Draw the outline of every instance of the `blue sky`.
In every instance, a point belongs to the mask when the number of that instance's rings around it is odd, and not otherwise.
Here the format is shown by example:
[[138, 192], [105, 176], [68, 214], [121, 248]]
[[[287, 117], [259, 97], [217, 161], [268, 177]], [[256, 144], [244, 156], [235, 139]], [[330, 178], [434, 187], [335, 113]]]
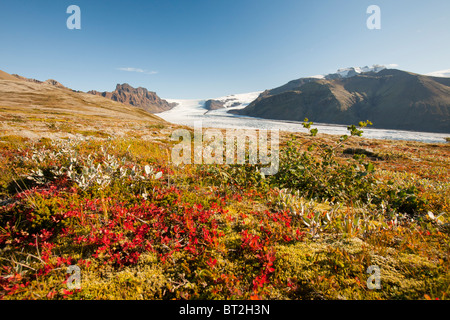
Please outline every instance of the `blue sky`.
[[[0, 5], [0, 70], [42, 80], [52, 78], [73, 89], [85, 91], [91, 90], [112, 91], [117, 83], [128, 83], [133, 86], [143, 86], [165, 98], [211, 98], [232, 94], [269, 89], [301, 77], [334, 72], [342, 67], [382, 64], [397, 64], [399, 69], [420, 73], [426, 73], [450, 68], [450, 0], [388, 0], [329, 0], [306, 1], [294, 0], [198, 0], [97, 1], [70, 0], [39, 1], [1, 0]], [[374, 4], [381, 8], [381, 30], [370, 30], [366, 28], [367, 7]], [[70, 30], [66, 28], [67, 7], [73, 4], [81, 8], [81, 30]]]

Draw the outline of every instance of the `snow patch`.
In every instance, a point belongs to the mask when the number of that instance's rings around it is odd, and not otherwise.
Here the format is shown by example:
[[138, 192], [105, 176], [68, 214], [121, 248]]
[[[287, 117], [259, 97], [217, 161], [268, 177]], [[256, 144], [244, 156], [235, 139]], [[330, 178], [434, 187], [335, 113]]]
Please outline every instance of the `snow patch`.
[[429, 76], [438, 77], [443, 77], [447, 78], [450, 77], [450, 69], [446, 69], [448, 70], [435, 71], [435, 72], [428, 73], [425, 75]]
[[399, 66], [396, 64], [389, 64], [387, 65], [374, 65], [370, 67], [369, 66], [359, 67], [354, 67], [342, 68], [338, 69], [336, 73], [329, 74], [325, 75], [319, 75], [311, 76], [308, 78], [324, 79], [329, 78], [335, 76], [339, 76], [343, 78], [345, 78], [353, 76], [357, 74], [368, 72], [373, 72], [377, 73], [385, 69], [395, 68]]
[[323, 75], [316, 75], [314, 76], [310, 76], [309, 78], [321, 79], [325, 79], [325, 76]]
[[237, 106], [238, 103], [239, 105], [238, 107], [246, 106], [256, 99], [262, 92], [263, 91], [258, 91], [256, 92], [245, 93], [239, 94], [235, 94], [221, 97], [214, 99], [219, 101], [224, 102], [224, 106], [225, 108], [229, 108], [233, 106], [233, 105]]

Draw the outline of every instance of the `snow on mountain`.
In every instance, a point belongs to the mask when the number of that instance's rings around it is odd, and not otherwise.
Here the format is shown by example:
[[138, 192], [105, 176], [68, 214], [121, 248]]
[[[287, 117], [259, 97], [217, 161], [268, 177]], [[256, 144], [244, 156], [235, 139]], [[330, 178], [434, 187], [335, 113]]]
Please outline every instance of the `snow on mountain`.
[[213, 100], [224, 102], [224, 107], [227, 108], [242, 108], [246, 106], [256, 99], [262, 92], [263, 91], [256, 91], [258, 92], [253, 92], [240, 94], [236, 94], [220, 97]]
[[323, 75], [316, 75], [314, 76], [310, 76], [309, 78], [321, 79], [325, 79], [325, 76]]
[[450, 69], [446, 69], [448, 70], [444, 70], [433, 72], [426, 74], [427, 76], [440, 77], [446, 77], [444, 78], [450, 77]]
[[368, 72], [379, 72], [385, 69], [394, 68], [398, 66], [399, 65], [394, 64], [391, 64], [387, 65], [374, 65], [370, 67], [369, 66], [361, 67], [351, 67], [338, 69], [336, 73], [334, 73], [326, 75], [319, 75], [308, 77], [311, 78], [323, 79], [340, 77], [344, 78], [351, 77], [361, 73]]

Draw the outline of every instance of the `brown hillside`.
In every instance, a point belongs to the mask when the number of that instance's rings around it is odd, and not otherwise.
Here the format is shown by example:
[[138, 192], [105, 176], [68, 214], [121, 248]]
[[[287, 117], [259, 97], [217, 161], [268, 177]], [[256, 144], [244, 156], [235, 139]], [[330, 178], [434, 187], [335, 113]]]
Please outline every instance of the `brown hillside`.
[[294, 80], [281, 87], [266, 91], [246, 108], [232, 111], [233, 113], [270, 119], [302, 121], [307, 118], [314, 122], [347, 125], [367, 120], [372, 121], [377, 128], [450, 133], [450, 80], [432, 77], [391, 69], [387, 69], [377, 73], [369, 72], [347, 78]]
[[0, 80], [18, 80], [17, 78], [12, 75], [1, 70], [0, 71]]
[[[29, 81], [24, 78], [20, 78], [1, 72], [0, 87], [0, 135], [9, 134], [16, 134], [25, 135], [32, 138], [47, 137], [61, 137], [80, 132], [84, 133], [89, 132], [96, 135], [107, 136], [107, 132], [124, 133], [130, 130], [144, 134], [150, 133], [146, 129], [151, 127], [160, 128], [172, 126], [162, 119], [140, 108], [127, 105], [99, 96], [81, 92], [76, 92], [63, 86], [55, 80], [48, 80], [44, 82], [36, 81]], [[116, 128], [125, 128], [120, 130]]]

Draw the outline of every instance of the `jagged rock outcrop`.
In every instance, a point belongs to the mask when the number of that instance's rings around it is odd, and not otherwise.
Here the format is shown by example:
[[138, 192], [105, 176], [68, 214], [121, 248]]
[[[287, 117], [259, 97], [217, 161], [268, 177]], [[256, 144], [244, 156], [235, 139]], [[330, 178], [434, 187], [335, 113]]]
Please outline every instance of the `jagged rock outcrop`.
[[91, 94], [102, 96], [111, 100], [134, 106], [139, 107], [149, 112], [153, 113], [157, 113], [169, 110], [177, 104], [170, 103], [158, 97], [156, 93], [149, 91], [145, 88], [141, 87], [135, 88], [125, 83], [123, 84], [117, 84], [115, 91], [111, 92], [99, 92], [94, 90], [87, 92]]
[[224, 108], [225, 103], [221, 101], [217, 100], [214, 100], [210, 99], [212, 100], [207, 100], [204, 105], [206, 109], [210, 111], [212, 110], [216, 110]]
[[53, 79], [49, 79], [45, 81], [42, 81], [31, 78], [28, 78], [15, 74], [10, 75], [14, 77], [14, 78], [9, 80], [21, 80], [29, 82], [41, 84], [45, 84], [61, 88], [68, 88], [66, 87], [57, 81]]
[[45, 81], [42, 83], [47, 84], [61, 88], [66, 88], [66, 87], [57, 81], [52, 79], [49, 79]]

